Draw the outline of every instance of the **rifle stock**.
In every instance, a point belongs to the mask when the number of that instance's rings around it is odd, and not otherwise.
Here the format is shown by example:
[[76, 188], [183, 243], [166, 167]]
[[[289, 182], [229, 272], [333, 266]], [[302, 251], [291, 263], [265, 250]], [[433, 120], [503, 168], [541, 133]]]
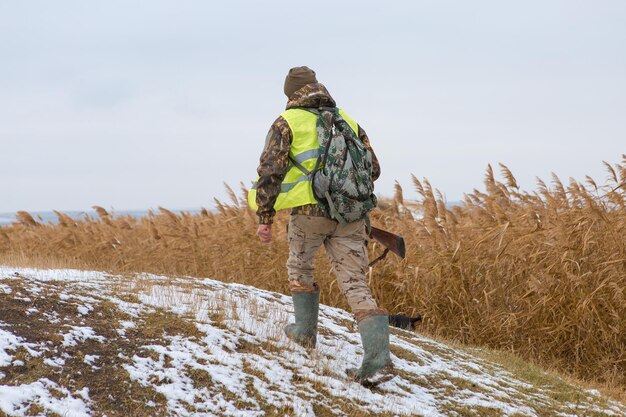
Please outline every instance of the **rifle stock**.
[[405, 258], [405, 245], [403, 237], [395, 234], [372, 226], [369, 237], [377, 241], [387, 250], [392, 252], [401, 258]]

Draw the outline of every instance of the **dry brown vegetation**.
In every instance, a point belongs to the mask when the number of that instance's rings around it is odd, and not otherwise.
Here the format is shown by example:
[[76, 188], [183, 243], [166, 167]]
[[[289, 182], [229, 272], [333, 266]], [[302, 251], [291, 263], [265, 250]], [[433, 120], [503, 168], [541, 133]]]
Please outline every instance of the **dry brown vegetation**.
[[[536, 192], [521, 191], [508, 168], [501, 166], [503, 180], [498, 182], [490, 166], [487, 171], [484, 192], [474, 190], [459, 206], [447, 207], [443, 198], [426, 180], [413, 182], [422, 199], [418, 202], [404, 201], [399, 184], [393, 200], [384, 201], [370, 217], [375, 225], [403, 234], [407, 244], [407, 259], [389, 258], [369, 272], [370, 285], [381, 304], [393, 312], [425, 315], [421, 330], [459, 342], [512, 351], [537, 363], [592, 381], [626, 389], [626, 155], [620, 164], [606, 165], [610, 179], [601, 186], [588, 176], [583, 184], [572, 179], [565, 185], [554, 175], [550, 186], [539, 180]], [[217, 212], [203, 211], [199, 214], [175, 213], [162, 209], [143, 218], [117, 217], [98, 207], [98, 217], [78, 221], [58, 212], [58, 224], [41, 224], [26, 212], [18, 214], [19, 223], [0, 229], [0, 263], [19, 263], [77, 267], [121, 272], [137, 271], [210, 277], [286, 293], [286, 214], [277, 215], [272, 244], [262, 245], [256, 237], [256, 217], [229, 187], [232, 202], [228, 204], [216, 201]], [[316, 276], [322, 288], [322, 303], [347, 308], [323, 255], [317, 258]], [[371, 244], [372, 255], [381, 249]]]

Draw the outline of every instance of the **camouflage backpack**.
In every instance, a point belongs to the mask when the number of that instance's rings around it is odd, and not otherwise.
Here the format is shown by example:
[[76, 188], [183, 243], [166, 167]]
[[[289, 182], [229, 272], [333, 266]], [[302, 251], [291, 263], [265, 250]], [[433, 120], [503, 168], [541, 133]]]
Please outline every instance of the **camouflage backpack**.
[[[342, 117], [337, 108], [329, 108], [311, 109], [304, 109], [317, 115], [317, 129], [320, 152], [314, 171], [309, 174], [312, 176], [313, 190], [316, 200], [325, 213], [342, 224], [362, 219], [377, 205], [377, 199], [373, 193], [374, 187], [372, 176], [372, 155], [346, 121]], [[301, 169], [300, 164], [294, 163]]]

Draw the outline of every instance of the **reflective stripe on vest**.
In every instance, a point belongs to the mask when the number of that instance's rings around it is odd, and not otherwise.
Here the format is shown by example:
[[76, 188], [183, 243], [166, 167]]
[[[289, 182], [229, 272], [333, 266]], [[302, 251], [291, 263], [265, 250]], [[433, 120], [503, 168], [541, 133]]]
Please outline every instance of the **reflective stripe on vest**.
[[[288, 122], [292, 135], [292, 142], [289, 154], [290, 159], [297, 162], [310, 172], [314, 170], [316, 163], [321, 151], [318, 140], [317, 127], [317, 115], [302, 109], [288, 109], [280, 115]], [[290, 161], [288, 170], [281, 184], [280, 192], [274, 206], [275, 211], [311, 204], [317, 204], [312, 187], [310, 175], [304, 173]], [[257, 210], [256, 197], [256, 181], [248, 193], [248, 203], [253, 210]], [[356, 122], [340, 109], [339, 114], [358, 135], [358, 126]]]

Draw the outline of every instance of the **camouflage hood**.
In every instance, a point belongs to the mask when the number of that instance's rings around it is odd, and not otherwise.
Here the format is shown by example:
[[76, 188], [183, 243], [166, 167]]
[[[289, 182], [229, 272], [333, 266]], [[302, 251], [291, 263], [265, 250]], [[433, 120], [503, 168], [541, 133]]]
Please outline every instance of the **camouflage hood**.
[[324, 85], [320, 83], [314, 83], [312, 84], [308, 84], [296, 91], [290, 98], [286, 107], [288, 109], [295, 107], [319, 108], [320, 107], [336, 107], [336, 103]]

